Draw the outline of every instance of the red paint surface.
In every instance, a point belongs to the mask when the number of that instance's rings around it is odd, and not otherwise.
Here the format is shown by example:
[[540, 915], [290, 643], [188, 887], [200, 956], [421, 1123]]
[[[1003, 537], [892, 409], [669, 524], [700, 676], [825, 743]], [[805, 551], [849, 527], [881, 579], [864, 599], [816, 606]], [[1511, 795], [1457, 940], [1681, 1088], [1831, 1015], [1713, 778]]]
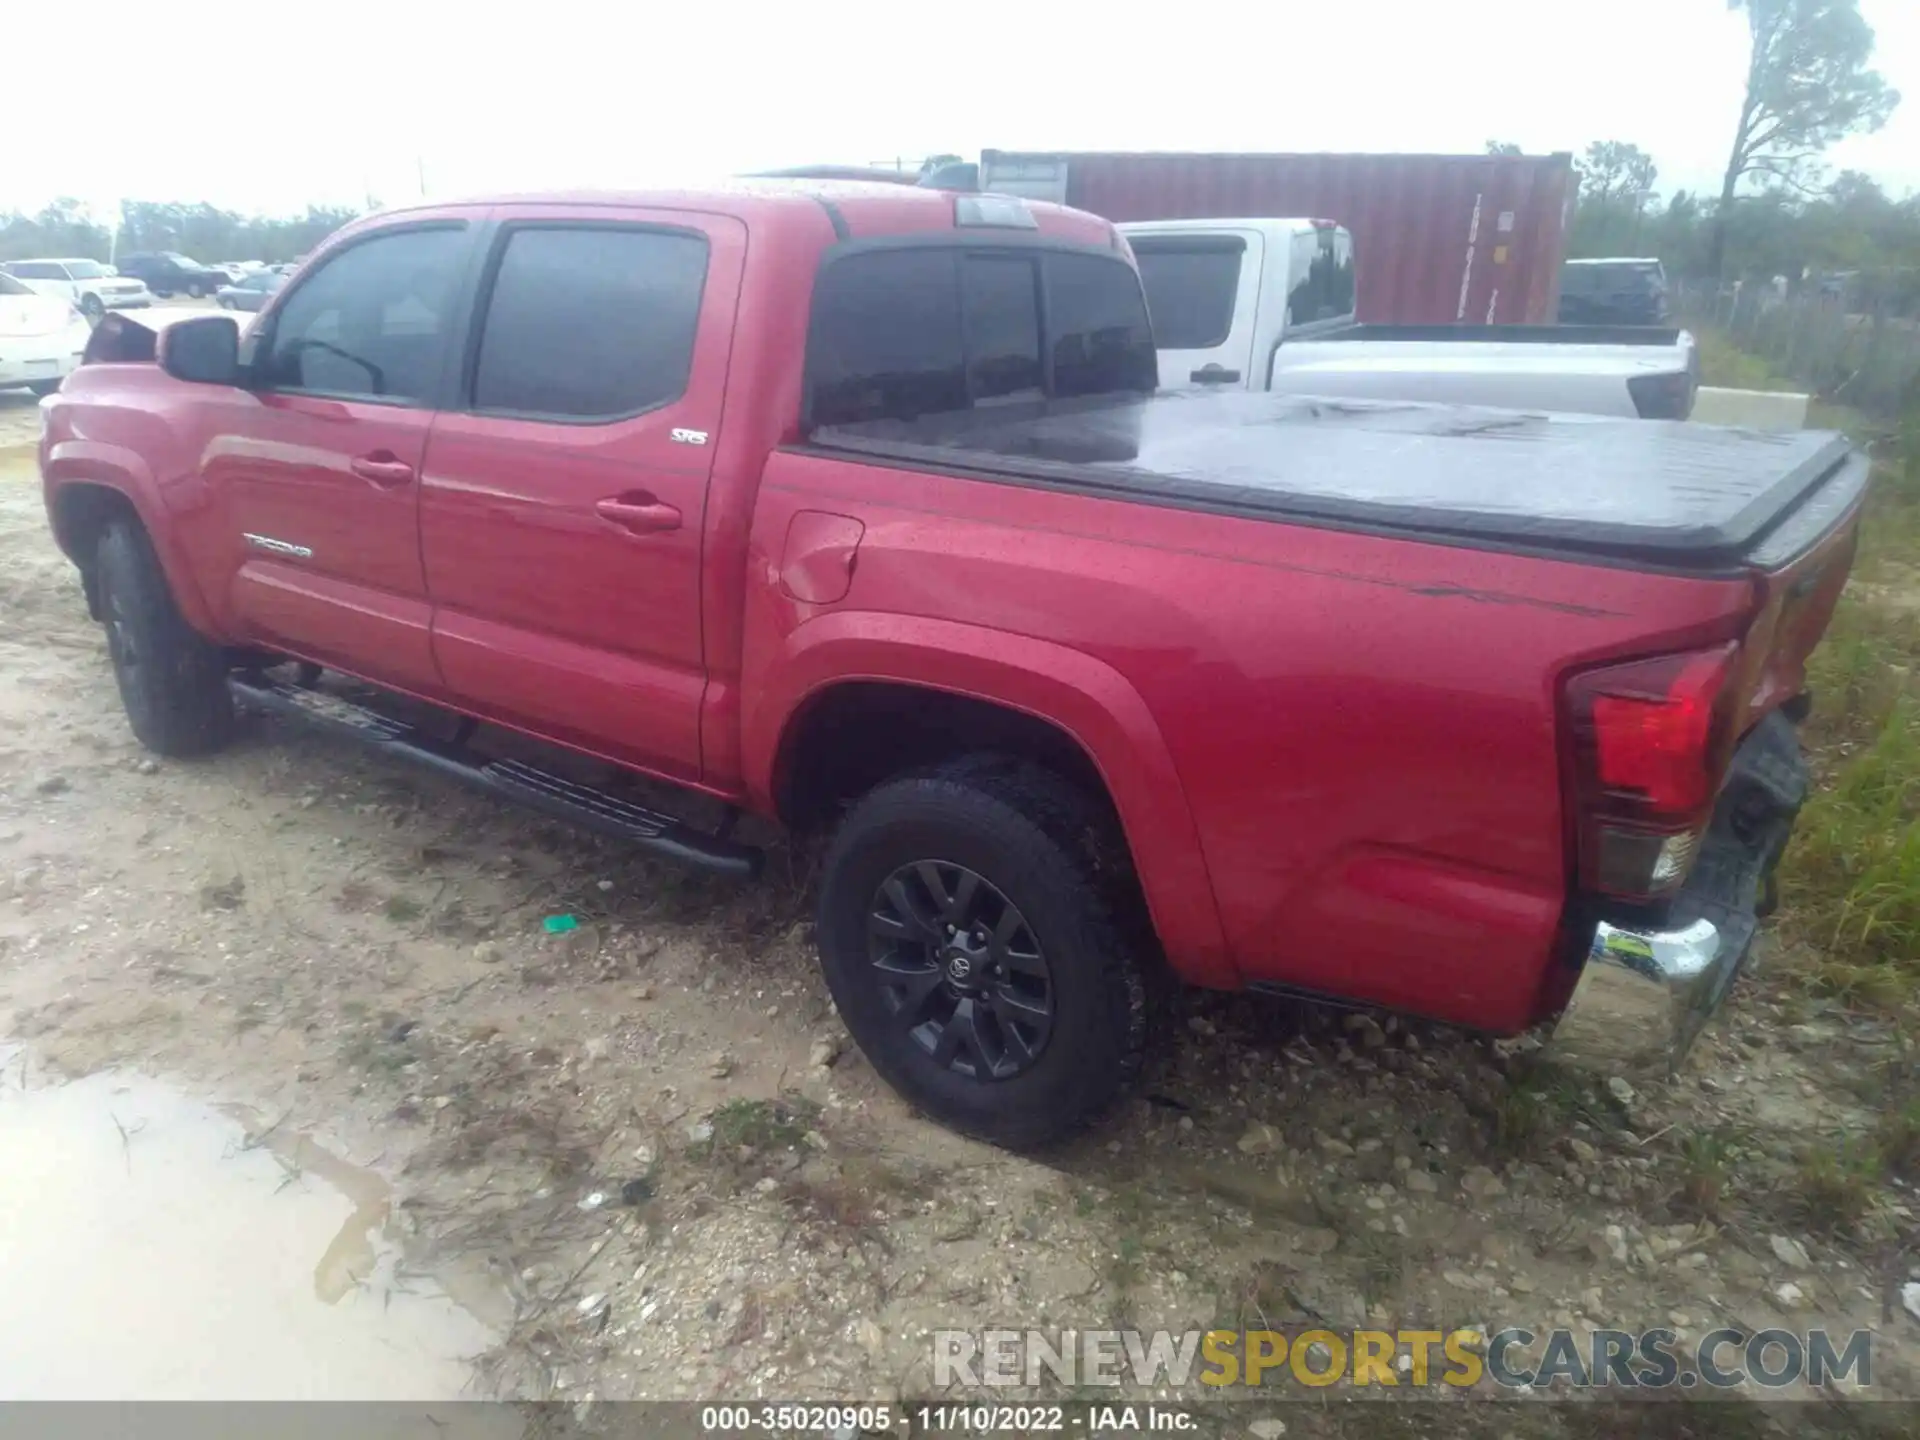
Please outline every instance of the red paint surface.
[[[1350, 230], [1355, 240], [1359, 320], [1377, 323], [1553, 323], [1556, 318], [1566, 219], [1576, 187], [1570, 157], [1329, 154], [1078, 153], [1056, 157], [1068, 163], [1067, 203], [1118, 222], [1177, 218], [1286, 217], [1331, 219]], [[1013, 152], [986, 152], [982, 164], [1036, 158]]]
[[[1234, 518], [841, 460], [797, 448], [803, 347], [813, 273], [836, 234], [816, 200], [745, 192], [535, 201], [544, 214], [693, 224], [711, 237], [714, 259], [690, 385], [679, 401], [631, 420], [590, 428], [428, 413], [417, 485], [383, 488], [353, 475], [351, 456], [401, 448], [413, 423], [173, 381], [151, 365], [83, 366], [53, 404], [41, 458], [51, 506], [71, 483], [118, 489], [145, 520], [192, 623], [224, 641], [268, 643], [458, 710], [770, 812], [794, 719], [837, 683], [883, 680], [971, 695], [1048, 720], [1082, 745], [1119, 809], [1159, 935], [1176, 969], [1198, 984], [1287, 983], [1508, 1031], [1534, 1020], [1566, 900], [1568, 860], [1558, 696], [1569, 667], [1737, 637], [1760, 605], [1771, 636], [1762, 668], [1776, 704], [1830, 605], [1834, 578], [1790, 608], [1771, 582], [1690, 578]], [[951, 224], [948, 196], [882, 188], [835, 197], [855, 238]], [[340, 547], [310, 564], [250, 552], [237, 539], [243, 513]], [[679, 529], [637, 534], [608, 522], [595, 501], [643, 491], [682, 513]], [[1043, 229], [1083, 244], [1111, 245], [1106, 223], [1042, 207]], [[663, 439], [674, 425], [710, 431], [701, 448]], [[356, 546], [348, 522], [384, 530]]]

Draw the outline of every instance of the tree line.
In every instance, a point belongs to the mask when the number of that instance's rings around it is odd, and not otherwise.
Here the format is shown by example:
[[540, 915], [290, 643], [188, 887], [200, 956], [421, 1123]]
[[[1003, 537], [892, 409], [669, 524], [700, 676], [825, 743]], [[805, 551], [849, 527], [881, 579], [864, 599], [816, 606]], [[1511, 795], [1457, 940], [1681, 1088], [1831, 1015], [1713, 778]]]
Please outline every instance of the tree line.
[[0, 211], [0, 260], [40, 257], [75, 257], [107, 261], [114, 255], [173, 250], [204, 262], [255, 260], [281, 264], [300, 258], [358, 213], [348, 208], [309, 206], [301, 216], [250, 216], [208, 205], [132, 200], [122, 202], [114, 229], [94, 218], [79, 201], [61, 197], [34, 214]]
[[[1822, 160], [1833, 144], [1850, 135], [1878, 131], [1902, 99], [1871, 66], [1876, 38], [1853, 0], [1729, 0], [1729, 9], [1744, 12], [1749, 38], [1747, 77], [1719, 195], [1677, 192], [1663, 199], [1657, 191], [1658, 169], [1649, 153], [1628, 141], [1596, 141], [1578, 162], [1580, 184], [1567, 253], [1575, 259], [1624, 254], [1658, 256], [1673, 276], [1707, 281], [1786, 278], [1790, 286], [1843, 295], [1860, 308], [1920, 314], [1920, 196], [1895, 199], [1865, 174], [1847, 170], [1830, 178]], [[1516, 147], [1490, 141], [1489, 153], [1514, 153]]]

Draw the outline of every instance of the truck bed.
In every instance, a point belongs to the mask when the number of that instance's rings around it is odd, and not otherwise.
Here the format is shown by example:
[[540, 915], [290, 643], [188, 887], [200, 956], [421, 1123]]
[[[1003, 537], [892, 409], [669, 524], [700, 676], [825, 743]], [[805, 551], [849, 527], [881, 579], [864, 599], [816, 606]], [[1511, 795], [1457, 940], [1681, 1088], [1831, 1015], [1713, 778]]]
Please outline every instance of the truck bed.
[[1620, 325], [1547, 324], [1541, 325], [1431, 325], [1361, 323], [1312, 334], [1314, 341], [1360, 341], [1414, 343], [1492, 343], [1546, 345], [1586, 345], [1672, 347], [1678, 344], [1683, 332], [1677, 327]]
[[1836, 519], [1866, 483], [1868, 466], [1841, 435], [1820, 432], [1766, 433], [1687, 424], [1384, 402], [1338, 401], [1249, 392], [1161, 394], [1139, 400], [1069, 408], [1001, 407], [814, 431], [812, 444], [836, 453], [1108, 496], [1279, 520], [1381, 529], [1534, 549], [1563, 549], [1690, 569], [1722, 567], [1740, 560], [1815, 491]]

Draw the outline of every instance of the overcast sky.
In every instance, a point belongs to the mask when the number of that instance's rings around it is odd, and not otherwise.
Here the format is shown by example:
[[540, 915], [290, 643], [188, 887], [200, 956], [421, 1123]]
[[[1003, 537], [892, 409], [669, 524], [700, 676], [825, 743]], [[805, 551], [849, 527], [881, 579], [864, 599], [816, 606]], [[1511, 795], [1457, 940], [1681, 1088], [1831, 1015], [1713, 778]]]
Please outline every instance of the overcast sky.
[[[327, 0], [242, 7], [94, 1], [44, 12], [59, 24], [10, 27], [1, 43], [11, 115], [37, 117], [0, 149], [0, 208], [36, 208], [57, 194], [75, 195], [108, 213], [119, 197], [201, 201], [248, 211], [284, 212], [316, 203], [397, 203], [428, 196], [572, 185], [639, 186], [805, 162], [857, 163], [981, 149], [1478, 151], [1492, 137], [1538, 152], [1581, 149], [1596, 138], [1635, 141], [1657, 158], [1660, 190], [1717, 187], [1739, 106], [1746, 54], [1745, 21], [1721, 0], [1242, 0], [1123, 7], [978, 0], [940, 6], [836, 0], [744, 7], [713, 0], [680, 5], [534, 0], [498, 5], [417, 0]], [[1897, 194], [1920, 188], [1920, 0], [1861, 0], [1879, 36], [1878, 68], [1911, 97], [1884, 131], [1837, 147], [1833, 165], [1867, 170]]]

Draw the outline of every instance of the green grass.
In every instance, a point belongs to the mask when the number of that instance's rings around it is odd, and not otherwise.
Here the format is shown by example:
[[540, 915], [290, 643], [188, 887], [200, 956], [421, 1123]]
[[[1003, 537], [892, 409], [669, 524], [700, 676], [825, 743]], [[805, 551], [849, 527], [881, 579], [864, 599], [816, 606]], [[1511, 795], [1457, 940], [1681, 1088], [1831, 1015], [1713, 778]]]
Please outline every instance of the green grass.
[[1808, 668], [1815, 709], [1804, 731], [1817, 786], [1803, 812], [1782, 870], [1783, 928], [1812, 952], [1808, 976], [1816, 989], [1874, 1007], [1901, 1008], [1914, 1001], [1920, 982], [1920, 439], [1920, 437], [1920, 416], [1899, 440], [1884, 445], [1850, 586]]

